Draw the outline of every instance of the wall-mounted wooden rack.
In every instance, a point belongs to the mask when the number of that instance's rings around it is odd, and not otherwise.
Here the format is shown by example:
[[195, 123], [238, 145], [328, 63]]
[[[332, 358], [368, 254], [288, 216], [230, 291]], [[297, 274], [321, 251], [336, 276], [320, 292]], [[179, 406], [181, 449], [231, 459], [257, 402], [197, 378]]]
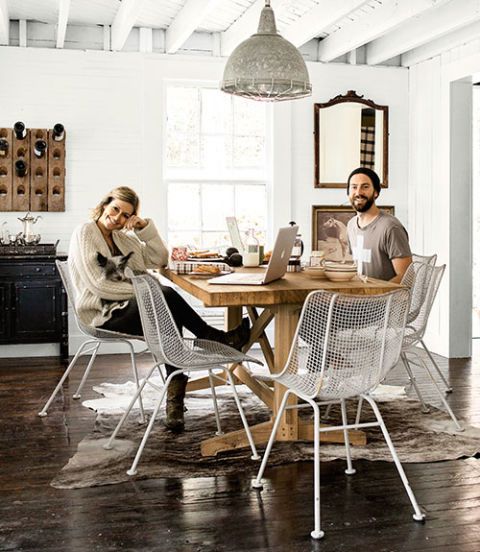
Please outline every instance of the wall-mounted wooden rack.
[[65, 211], [65, 148], [66, 134], [62, 125], [55, 125], [54, 129], [25, 129], [25, 137], [20, 137], [10, 128], [0, 128], [0, 156], [0, 211]]

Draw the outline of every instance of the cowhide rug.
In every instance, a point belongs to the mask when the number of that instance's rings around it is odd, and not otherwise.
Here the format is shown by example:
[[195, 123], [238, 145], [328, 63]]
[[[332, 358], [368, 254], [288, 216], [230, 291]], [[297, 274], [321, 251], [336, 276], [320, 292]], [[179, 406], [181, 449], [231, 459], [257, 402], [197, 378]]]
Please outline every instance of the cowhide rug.
[[[183, 434], [173, 435], [165, 429], [162, 423], [164, 412], [162, 408], [145, 448], [135, 479], [171, 477], [196, 477], [235, 474], [240, 472], [255, 475], [260, 464], [250, 459], [250, 448], [221, 454], [216, 457], [201, 457], [200, 442], [213, 436], [216, 429], [210, 393], [202, 391], [189, 394], [187, 400], [186, 429]], [[134, 387], [131, 383], [122, 385], [105, 384], [95, 389], [104, 396], [100, 399], [83, 403], [98, 413], [92, 433], [80, 442], [76, 453], [50, 484], [55, 488], [70, 489], [120, 483], [132, 478], [125, 473], [131, 465], [145, 429], [139, 422], [139, 410], [133, 410], [115, 442], [113, 449], [108, 451], [103, 448], [121, 416], [122, 409], [128, 402]], [[476, 455], [480, 450], [480, 428], [469, 426], [461, 433], [456, 432], [448, 415], [434, 407], [429, 415], [422, 414], [418, 401], [406, 398], [402, 388], [383, 387], [377, 394], [377, 401], [401, 461], [406, 462], [429, 462], [454, 459]], [[308, 442], [286, 443], [276, 442], [269, 460], [269, 466], [309, 460], [313, 458], [313, 444]], [[352, 459], [382, 460], [392, 461], [379, 428], [367, 429], [367, 446], [352, 447]], [[241, 429], [241, 423], [231, 392], [220, 387], [217, 392], [224, 432]], [[242, 391], [240, 396], [250, 425], [269, 420], [269, 411], [253, 394]], [[346, 457], [343, 445], [321, 443], [321, 460], [328, 461]], [[152, 409], [158, 394], [150, 389], [143, 397], [147, 411]], [[370, 407], [364, 405], [362, 421], [374, 419]], [[339, 410], [334, 406], [330, 415], [330, 421], [339, 420]], [[352, 401], [349, 414], [350, 421], [354, 418], [356, 406]], [[310, 416], [310, 408], [301, 411], [303, 416]], [[263, 453], [264, 447], [260, 446], [259, 453]]]

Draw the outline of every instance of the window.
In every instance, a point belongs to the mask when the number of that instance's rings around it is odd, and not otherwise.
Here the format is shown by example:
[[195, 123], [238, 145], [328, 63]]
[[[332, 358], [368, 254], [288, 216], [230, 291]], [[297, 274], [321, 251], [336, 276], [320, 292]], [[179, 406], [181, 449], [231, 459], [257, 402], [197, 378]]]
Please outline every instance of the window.
[[215, 88], [170, 85], [166, 89], [166, 100], [165, 178], [168, 186], [168, 242], [172, 245], [186, 245], [211, 248], [228, 246], [230, 242], [225, 220], [225, 216], [236, 216], [242, 232], [253, 226], [260, 239], [264, 238], [267, 224], [267, 191], [266, 134], [267, 108], [265, 104], [228, 95]]

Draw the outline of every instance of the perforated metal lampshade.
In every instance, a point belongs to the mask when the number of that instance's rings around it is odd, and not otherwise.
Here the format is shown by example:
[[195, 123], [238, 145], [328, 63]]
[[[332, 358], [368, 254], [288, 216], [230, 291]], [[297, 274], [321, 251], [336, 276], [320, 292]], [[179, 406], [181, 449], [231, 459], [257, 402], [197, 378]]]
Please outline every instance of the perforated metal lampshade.
[[232, 53], [226, 63], [221, 88], [224, 92], [261, 101], [282, 101], [301, 98], [311, 95], [312, 89], [306, 65], [301, 54], [294, 45], [282, 37], [277, 32], [274, 13], [270, 5], [271, 1], [267, 0], [261, 14], [257, 33], [241, 43]]

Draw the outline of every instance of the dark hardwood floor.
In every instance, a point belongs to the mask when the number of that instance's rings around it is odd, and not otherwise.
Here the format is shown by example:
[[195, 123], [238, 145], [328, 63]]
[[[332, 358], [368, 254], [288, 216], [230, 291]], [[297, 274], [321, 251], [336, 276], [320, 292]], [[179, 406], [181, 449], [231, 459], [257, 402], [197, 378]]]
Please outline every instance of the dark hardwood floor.
[[[456, 461], [404, 465], [418, 500], [428, 517], [425, 524], [414, 523], [410, 505], [393, 465], [385, 462], [356, 462], [357, 474], [349, 478], [344, 473], [344, 462], [322, 463], [322, 513], [325, 538], [315, 543], [309, 536], [313, 521], [312, 488], [312, 462], [268, 469], [266, 475], [268, 480], [261, 495], [250, 488], [250, 479], [242, 474], [241, 465], [236, 477], [147, 480], [81, 490], [56, 490], [49, 485], [50, 481], [73, 454], [78, 443], [92, 428], [95, 414], [70, 397], [81, 374], [77, 371], [65, 388], [64, 395], [55, 402], [48, 417], [41, 419], [36, 415], [63, 371], [62, 365], [54, 358], [0, 360], [0, 551], [101, 551], [120, 550], [153, 551], [353, 551], [357, 548], [379, 552], [480, 552], [480, 460], [471, 458]], [[473, 359], [443, 360], [442, 366], [456, 389], [449, 399], [456, 413], [479, 426], [480, 354], [475, 353]], [[99, 357], [82, 399], [96, 397], [91, 384], [107, 381], [122, 382], [130, 378], [128, 357], [121, 355]], [[393, 384], [405, 379], [394, 371], [390, 379]]]

